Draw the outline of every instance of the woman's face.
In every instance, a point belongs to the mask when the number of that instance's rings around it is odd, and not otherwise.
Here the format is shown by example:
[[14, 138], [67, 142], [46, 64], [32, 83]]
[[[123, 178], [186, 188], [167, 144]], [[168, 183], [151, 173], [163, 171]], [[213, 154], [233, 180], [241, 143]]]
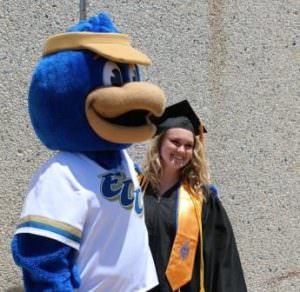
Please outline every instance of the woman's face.
[[194, 141], [194, 136], [192, 132], [188, 130], [180, 128], [174, 128], [167, 130], [163, 138], [162, 143], [160, 149], [160, 153], [161, 161], [163, 168], [167, 169], [169, 168], [175, 170], [179, 170], [188, 164], [191, 160], [193, 155]]

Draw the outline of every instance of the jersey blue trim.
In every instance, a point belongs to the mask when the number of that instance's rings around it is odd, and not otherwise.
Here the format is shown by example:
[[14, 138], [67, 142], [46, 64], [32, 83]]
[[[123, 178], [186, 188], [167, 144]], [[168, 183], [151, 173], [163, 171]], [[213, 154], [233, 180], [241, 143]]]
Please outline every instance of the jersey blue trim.
[[66, 231], [50, 225], [46, 225], [48, 224], [32, 221], [28, 221], [22, 223], [17, 226], [17, 229], [28, 227], [44, 230], [49, 231], [56, 234], [64, 236], [64, 237], [69, 239], [78, 243], [80, 243], [81, 238], [73, 234]]

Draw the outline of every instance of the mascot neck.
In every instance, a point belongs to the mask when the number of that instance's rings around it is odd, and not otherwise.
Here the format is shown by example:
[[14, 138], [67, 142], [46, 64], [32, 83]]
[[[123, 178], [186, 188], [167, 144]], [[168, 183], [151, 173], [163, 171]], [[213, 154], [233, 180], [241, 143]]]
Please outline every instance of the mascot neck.
[[108, 150], [106, 151], [105, 151], [81, 152], [101, 166], [106, 169], [112, 169], [117, 167], [121, 165], [122, 161], [122, 150]]

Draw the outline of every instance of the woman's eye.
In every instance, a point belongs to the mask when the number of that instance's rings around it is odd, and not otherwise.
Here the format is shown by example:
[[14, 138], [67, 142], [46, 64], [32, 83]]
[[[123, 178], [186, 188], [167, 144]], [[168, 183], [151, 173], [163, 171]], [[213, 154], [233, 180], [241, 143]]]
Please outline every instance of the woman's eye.
[[120, 86], [123, 84], [123, 80], [120, 67], [115, 63], [111, 62], [106, 62], [103, 68], [103, 75], [102, 73], [103, 85], [106, 86]]
[[138, 67], [135, 65], [129, 65], [129, 77], [130, 81], [138, 81], [140, 80], [139, 76]]
[[176, 140], [171, 140], [171, 141], [175, 146], [179, 146], [181, 144]]

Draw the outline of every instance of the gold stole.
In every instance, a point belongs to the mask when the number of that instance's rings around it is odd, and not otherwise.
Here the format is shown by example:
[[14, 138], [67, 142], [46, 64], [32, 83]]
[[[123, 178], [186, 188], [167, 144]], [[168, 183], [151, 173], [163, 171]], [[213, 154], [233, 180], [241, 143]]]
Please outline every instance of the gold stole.
[[[166, 272], [166, 276], [173, 291], [178, 289], [190, 281], [192, 277], [195, 256], [199, 238], [202, 242], [202, 220], [201, 221], [203, 199], [193, 193], [186, 183], [179, 188], [178, 218], [177, 231], [173, 245]], [[203, 245], [200, 241], [200, 292], [205, 292], [204, 287], [204, 268], [203, 249]]]

